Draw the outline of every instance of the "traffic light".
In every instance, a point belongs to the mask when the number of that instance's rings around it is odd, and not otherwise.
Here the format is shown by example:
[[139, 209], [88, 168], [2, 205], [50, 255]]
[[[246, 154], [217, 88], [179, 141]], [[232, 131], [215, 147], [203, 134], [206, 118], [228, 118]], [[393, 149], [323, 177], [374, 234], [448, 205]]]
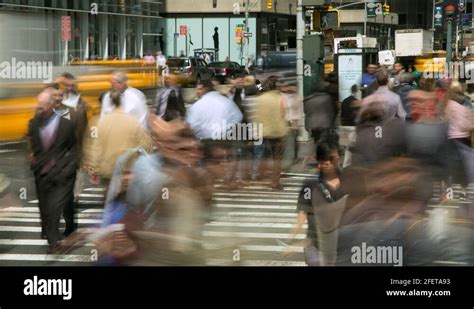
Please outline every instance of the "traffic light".
[[313, 23], [314, 29], [312, 30], [319, 31], [320, 31], [328, 29], [334, 29], [339, 27], [339, 11], [335, 10], [330, 11], [328, 10], [316, 10], [313, 14]]
[[272, 10], [273, 8], [273, 0], [266, 0], [266, 4], [267, 10]]
[[386, 16], [390, 14], [390, 7], [386, 2], [383, 6], [383, 15]]

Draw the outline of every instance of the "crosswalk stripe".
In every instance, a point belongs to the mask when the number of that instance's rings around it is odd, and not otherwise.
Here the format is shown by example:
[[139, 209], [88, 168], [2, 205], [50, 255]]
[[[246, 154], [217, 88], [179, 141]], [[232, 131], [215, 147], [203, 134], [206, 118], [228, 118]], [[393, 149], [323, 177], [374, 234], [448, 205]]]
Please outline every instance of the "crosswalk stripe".
[[[241, 189], [250, 190], [267, 190], [267, 193], [270, 188], [269, 186], [242, 186]], [[275, 191], [278, 192], [297, 191], [299, 192], [301, 188], [301, 185], [297, 187], [285, 187], [283, 184], [283, 190], [279, 191]], [[216, 185], [213, 187], [218, 188], [224, 187], [221, 185]]]
[[290, 176], [299, 176], [311, 178], [316, 178], [317, 180], [318, 176], [314, 174], [298, 173], [284, 172], [280, 173], [283, 175]]
[[290, 218], [260, 217], [242, 217], [223, 216], [218, 218], [218, 220], [222, 221], [233, 222], [252, 222], [271, 223], [295, 223], [295, 218]]
[[[8, 207], [1, 209], [0, 208], [0, 212], [9, 212], [13, 211], [22, 212], [28, 212], [39, 213], [39, 208], [37, 207], [19, 207], [13, 206], [15, 207]], [[77, 212], [88, 213], [102, 213], [103, 211], [103, 209], [95, 209], [81, 208], [77, 208], [76, 210]]]
[[277, 266], [300, 267], [307, 266], [306, 262], [290, 261], [281, 261], [267, 260], [269, 261], [263, 260], [247, 260], [240, 262], [235, 262], [231, 260], [221, 259], [209, 259], [205, 262], [208, 266], [217, 265], [230, 265], [234, 264], [244, 266], [266, 266], [273, 267]]
[[277, 198], [293, 199], [297, 199], [299, 194], [297, 193], [291, 194], [289, 193], [283, 194], [276, 196], [273, 194], [251, 193], [239, 192], [225, 193], [219, 192], [215, 192], [214, 195], [220, 197], [220, 196], [227, 197], [243, 197], [241, 196], [250, 197], [254, 197], [267, 198], [267, 197], [272, 198], [279, 197]]
[[461, 262], [449, 261], [436, 261], [432, 262], [435, 264], [450, 265], [465, 266], [469, 265], [465, 262]]
[[[34, 222], [38, 223], [42, 221], [41, 220], [40, 218], [24, 218], [0, 217], [0, 222]], [[102, 221], [103, 220], [91, 219], [81, 219], [77, 220], [78, 225], [79, 224], [100, 224]], [[61, 219], [60, 222], [64, 222], [64, 219]]]
[[295, 213], [283, 213], [263, 212], [229, 212], [228, 215], [231, 216], [251, 216], [278, 217], [295, 217], [298, 215]]
[[[294, 225], [295, 224], [287, 223], [262, 223], [240, 222], [232, 222], [212, 221], [214, 222], [207, 223], [206, 226], [219, 227], [247, 227], [268, 228], [280, 228], [291, 229]], [[307, 227], [306, 223], [303, 227], [303, 228], [307, 228]]]
[[247, 260], [249, 261], [244, 261], [243, 264], [245, 266], [254, 266], [281, 267], [286, 267], [284, 266], [291, 267], [304, 267], [308, 265], [304, 262], [296, 261], [277, 261], [257, 260]]
[[[217, 196], [224, 195], [242, 194], [243, 195], [257, 195], [259, 196], [269, 194], [269, 190], [260, 191], [258, 190], [234, 190], [230, 192], [222, 190], [218, 190], [213, 193]], [[298, 197], [299, 193], [300, 192], [293, 191], [295, 192], [287, 191], [274, 191], [270, 193], [272, 197], [280, 197], [284, 196], [293, 197]]]
[[[287, 186], [284, 191], [277, 191], [269, 193], [269, 188], [257, 182], [257, 185], [251, 185], [248, 189], [242, 188], [238, 191], [215, 191], [213, 205], [217, 209], [229, 209], [234, 208], [243, 209], [286, 210], [291, 212], [280, 212], [226, 211], [225, 216], [209, 223], [208, 227], [222, 228], [229, 227], [258, 228], [263, 229], [267, 228], [290, 229], [293, 225], [299, 188]], [[293, 235], [282, 233], [254, 233], [246, 232], [240, 233], [216, 231], [203, 231], [203, 237], [231, 237], [243, 240], [247, 238], [262, 239], [303, 239], [307, 237], [303, 234]], [[40, 222], [38, 207], [8, 207], [2, 211], [7, 212], [15, 211], [14, 215], [8, 212], [8, 217], [0, 218], [0, 222]], [[67, 260], [63, 257], [56, 258], [46, 255], [11, 255], [7, 257], [0, 255], [0, 260], [37, 261], [47, 260], [60, 262], [75, 261], [89, 261], [89, 256], [77, 256]], [[299, 253], [303, 252], [301, 247], [290, 247], [262, 244], [258, 245], [239, 245], [240, 250], [252, 252], [282, 252], [286, 251]], [[83, 207], [78, 209], [76, 215], [80, 223], [98, 224], [102, 221], [94, 216], [102, 215], [103, 209], [92, 209]], [[97, 199], [104, 199], [104, 190], [100, 188], [86, 188], [79, 196], [81, 205], [89, 203], [99, 204], [104, 202]], [[25, 246], [47, 246], [47, 240], [34, 239], [0, 240], [0, 245]], [[282, 261], [270, 261], [256, 260], [252, 262], [246, 261], [243, 265], [304, 265], [306, 263]], [[16, 226], [12, 227], [0, 227], [0, 231], [15, 232], [41, 232], [39, 227]], [[32, 200], [30, 204], [38, 204]], [[273, 203], [277, 205], [264, 205]], [[94, 244], [87, 244], [88, 247]]]
[[303, 234], [295, 234], [295, 235], [279, 233], [262, 233], [240, 232], [231, 232], [211, 231], [203, 231], [201, 236], [210, 237], [214, 237], [237, 238], [258, 238], [281, 239], [305, 239], [307, 235]]
[[105, 192], [106, 190], [106, 188], [102, 188], [98, 187], [100, 188], [87, 188], [82, 191], [91, 192]]
[[102, 205], [104, 204], [104, 200], [96, 201], [98, 200], [81, 200], [77, 203], [80, 205]]
[[91, 256], [87, 255], [62, 255], [40, 254], [0, 254], [0, 260], [7, 261], [47, 261], [70, 262], [87, 262], [91, 263]]
[[[79, 203], [77, 204], [84, 205], [100, 205], [104, 204], [104, 200], [81, 200], [77, 202]], [[27, 202], [30, 204], [39, 204], [39, 201], [37, 200]]]
[[[0, 239], [0, 245], [6, 245], [4, 246], [11, 245], [19, 245], [38, 246], [44, 246], [48, 245], [48, 244], [47, 240], [43, 239]], [[85, 246], [96, 246], [92, 243], [80, 243], [76, 245]]]
[[77, 196], [80, 198], [92, 198], [90, 197], [97, 198], [105, 198], [105, 195], [103, 194], [92, 194], [86, 193], [82, 193]]
[[[281, 246], [259, 245], [244, 245], [234, 244], [230, 247], [238, 249], [242, 251], [263, 252], [289, 252], [300, 253], [304, 252], [304, 247], [300, 246]], [[223, 246], [215, 243], [203, 243], [204, 249], [209, 250], [218, 250], [224, 248]]]
[[[301, 186], [303, 182], [302, 180], [296, 180], [288, 178], [282, 178], [281, 177], [280, 182], [282, 186]], [[248, 187], [263, 186], [269, 186], [271, 185], [271, 181], [250, 181], [247, 183], [249, 183]], [[223, 179], [218, 179], [220, 180], [217, 180], [214, 186], [216, 186], [220, 185], [225, 182], [224, 181]]]
[[257, 209], [266, 209], [285, 210], [296, 210], [296, 206], [281, 206], [261, 205], [249, 205], [231, 204], [214, 204], [215, 207], [220, 208], [238, 208]]
[[296, 200], [276, 199], [269, 199], [249, 198], [213, 198], [214, 201], [223, 202], [256, 202], [275, 203], [294, 204], [298, 203], [297, 202]]
[[0, 143], [0, 147], [3, 147], [9, 145], [7, 146], [14, 145], [20, 145], [25, 143], [25, 141], [9, 141], [7, 142], [2, 142]]
[[436, 208], [453, 209], [459, 209], [460, 207], [461, 206], [447, 205], [428, 205], [429, 208]]
[[78, 212], [83, 213], [103, 213], [104, 211], [104, 209], [78, 209]]
[[[16, 212], [11, 212], [9, 213], [5, 213], [9, 215], [5, 216], [5, 217], [18, 218], [40, 218], [40, 215], [38, 211], [38, 213], [28, 212], [24, 213]], [[82, 218], [86, 219], [89, 218], [91, 219], [98, 218], [102, 217], [102, 214], [98, 213], [76, 213], [75, 216], [76, 220], [78, 218]], [[1, 216], [5, 215], [0, 213], [0, 218], [5, 218]]]
[[41, 227], [33, 227], [15, 226], [0, 226], [0, 232], [41, 232]]
[[301, 176], [293, 175], [295, 176], [290, 176], [282, 178], [283, 179], [287, 179], [299, 181], [302, 180], [300, 181], [311, 180], [317, 180], [318, 178], [319, 177], [310, 176], [312, 177], [305, 176]]
[[291, 252], [302, 253], [304, 252], [304, 248], [300, 246], [287, 246], [289, 247], [281, 246], [280, 246], [258, 245], [245, 245], [237, 247], [241, 250], [246, 251], [252, 251], [273, 252]]

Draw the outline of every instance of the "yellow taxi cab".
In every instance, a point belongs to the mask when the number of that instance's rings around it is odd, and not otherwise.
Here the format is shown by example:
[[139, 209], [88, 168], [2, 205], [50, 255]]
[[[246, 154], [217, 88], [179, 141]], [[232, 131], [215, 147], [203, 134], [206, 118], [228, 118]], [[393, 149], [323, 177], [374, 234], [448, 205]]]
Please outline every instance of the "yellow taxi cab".
[[[87, 103], [89, 119], [94, 116], [100, 114], [100, 107], [99, 96], [110, 88], [109, 80], [112, 72], [119, 69], [124, 70], [127, 74], [129, 79], [128, 84], [133, 87], [143, 90], [156, 88], [159, 84], [159, 74], [157, 69], [153, 66], [145, 65], [143, 60], [98, 60], [94, 61], [72, 61], [68, 67], [64, 67], [64, 70], [76, 75], [78, 90], [85, 102]], [[36, 106], [36, 97], [48, 84], [36, 83], [29, 83], [27, 80], [15, 83], [0, 83], [0, 141], [11, 141], [20, 140], [25, 137], [29, 120], [34, 117]]]
[[436, 51], [425, 53], [421, 56], [415, 57], [415, 67], [417, 71], [421, 73], [425, 72], [429, 72], [435, 75], [443, 72], [446, 64], [446, 51], [442, 50], [438, 50], [440, 51]]

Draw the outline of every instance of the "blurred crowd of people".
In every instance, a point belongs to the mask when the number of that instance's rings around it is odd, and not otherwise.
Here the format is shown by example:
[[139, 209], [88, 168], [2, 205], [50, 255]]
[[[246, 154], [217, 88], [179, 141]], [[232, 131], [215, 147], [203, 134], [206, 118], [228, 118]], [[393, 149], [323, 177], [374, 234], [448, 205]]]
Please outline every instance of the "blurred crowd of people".
[[[293, 234], [299, 234], [304, 223], [308, 221], [307, 238], [303, 243], [306, 260], [309, 265], [353, 265], [351, 250], [362, 243], [375, 246], [401, 246], [404, 250], [404, 265], [440, 265], [441, 261], [458, 265], [472, 265], [474, 253], [472, 223], [474, 213], [472, 199], [474, 179], [474, 154], [471, 141], [474, 123], [471, 98], [473, 87], [468, 84], [466, 89], [458, 80], [440, 79], [426, 79], [412, 67], [405, 71], [400, 63], [396, 63], [392, 70], [369, 63], [361, 85], [353, 85], [350, 96], [344, 99], [340, 105], [340, 120], [336, 120], [339, 106], [331, 97], [330, 84], [320, 83], [305, 101], [306, 128], [312, 132], [317, 147], [316, 156], [320, 173], [318, 180], [307, 182], [301, 190], [298, 203], [298, 217]], [[456, 185], [461, 186], [459, 195], [453, 193]], [[451, 212], [454, 200], [462, 206], [454, 206], [457, 211]], [[438, 198], [433, 202], [434, 191], [438, 193]]]
[[[153, 105], [148, 105], [144, 93], [128, 85], [127, 73], [119, 71], [112, 73], [110, 90], [101, 96], [102, 110], [96, 125], [87, 120], [87, 106], [78, 92], [75, 77], [66, 72], [39, 94], [37, 114], [30, 122], [29, 133], [31, 166], [34, 173], [42, 224], [42, 237], [49, 241], [48, 253], [66, 252], [78, 241], [93, 241], [100, 251], [100, 265], [203, 265], [208, 252], [201, 242], [201, 228], [212, 216], [212, 198], [216, 187], [234, 190], [247, 186], [253, 181], [268, 180], [269, 190], [284, 190], [280, 180], [284, 157], [295, 163], [298, 156], [298, 131], [304, 126], [314, 139], [314, 152], [310, 155], [319, 171], [319, 179], [304, 183], [298, 202], [298, 217], [293, 233], [298, 234], [304, 223], [308, 223], [308, 236], [303, 244], [308, 265], [331, 265], [348, 263], [351, 246], [362, 241], [369, 243], [399, 243], [409, 248], [409, 264], [425, 264], [443, 258], [472, 263], [472, 234], [465, 226], [451, 225], [441, 237], [450, 239], [441, 245], [433, 236], [432, 221], [426, 214], [435, 183], [440, 183], [440, 202], [447, 200], [446, 189], [458, 183], [462, 186], [461, 199], [467, 200], [468, 186], [474, 182], [474, 157], [471, 141], [474, 119], [470, 96], [458, 81], [424, 79], [416, 72], [404, 72], [398, 63], [391, 73], [387, 68], [370, 65], [360, 85], [354, 85], [348, 98], [339, 103], [338, 79], [335, 74], [316, 84], [311, 94], [304, 99], [298, 96], [296, 85], [271, 76], [262, 85], [252, 76], [236, 75], [225, 88], [216, 81], [200, 81], [196, 86], [196, 100], [188, 109], [185, 104], [179, 76], [167, 75]], [[106, 188], [104, 215], [100, 228], [77, 231], [74, 215], [78, 194], [87, 178], [89, 182]], [[61, 241], [59, 221], [62, 214], [66, 222], [65, 239]], [[472, 218], [472, 206], [464, 218]]]
[[[302, 99], [297, 96], [295, 85], [279, 82], [277, 77], [270, 77], [260, 89], [254, 77], [241, 75], [235, 76], [224, 90], [214, 81], [201, 81], [196, 86], [196, 101], [187, 109], [185, 105], [179, 76], [167, 75], [153, 105], [149, 107], [145, 95], [139, 90], [128, 85], [127, 73], [116, 71], [111, 76], [111, 89], [100, 97], [102, 109], [97, 121], [88, 121], [87, 107], [77, 90], [76, 78], [66, 72], [39, 94], [37, 113], [31, 121], [28, 134], [31, 153], [30, 158], [38, 194], [43, 238], [49, 242], [48, 253], [63, 253], [71, 250], [73, 244], [79, 241], [94, 241], [102, 256], [100, 263], [107, 265], [139, 260], [143, 263], [183, 264], [200, 262], [204, 251], [200, 242], [200, 229], [212, 214], [212, 198], [216, 185], [233, 190], [249, 184], [253, 180], [263, 180], [267, 174], [271, 177], [270, 188], [281, 191], [280, 179], [283, 155], [288, 138], [294, 161], [296, 157], [296, 129], [302, 118]], [[74, 216], [78, 195], [86, 182], [107, 188], [102, 226], [95, 229], [78, 231]], [[60, 236], [59, 225], [61, 214], [66, 220], [65, 236]], [[143, 245], [149, 241], [155, 245]]]

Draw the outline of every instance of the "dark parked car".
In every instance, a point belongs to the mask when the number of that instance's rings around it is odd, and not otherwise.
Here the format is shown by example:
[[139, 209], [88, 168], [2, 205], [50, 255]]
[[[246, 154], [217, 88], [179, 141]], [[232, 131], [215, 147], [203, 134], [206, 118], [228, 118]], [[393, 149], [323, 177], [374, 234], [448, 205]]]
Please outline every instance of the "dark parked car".
[[279, 77], [280, 79], [284, 79], [288, 81], [292, 80], [296, 81], [296, 52], [289, 51], [283, 52], [273, 51], [275, 52], [267, 52], [267, 54], [258, 58], [255, 66], [251, 68], [250, 74], [254, 75], [257, 79], [263, 82], [270, 76], [274, 75]]
[[204, 60], [191, 57], [173, 57], [168, 59], [166, 63], [168, 67], [170, 74], [177, 74], [182, 76], [187, 77], [189, 82], [195, 84], [202, 80], [210, 80], [213, 76], [213, 71], [208, 68], [206, 63]]
[[244, 67], [235, 62], [213, 62], [209, 64], [208, 63], [208, 68], [210, 68], [213, 72], [215, 77], [220, 80], [220, 82], [224, 83], [225, 82], [227, 78], [233, 78], [238, 75], [244, 74], [248, 74], [247, 73]]

